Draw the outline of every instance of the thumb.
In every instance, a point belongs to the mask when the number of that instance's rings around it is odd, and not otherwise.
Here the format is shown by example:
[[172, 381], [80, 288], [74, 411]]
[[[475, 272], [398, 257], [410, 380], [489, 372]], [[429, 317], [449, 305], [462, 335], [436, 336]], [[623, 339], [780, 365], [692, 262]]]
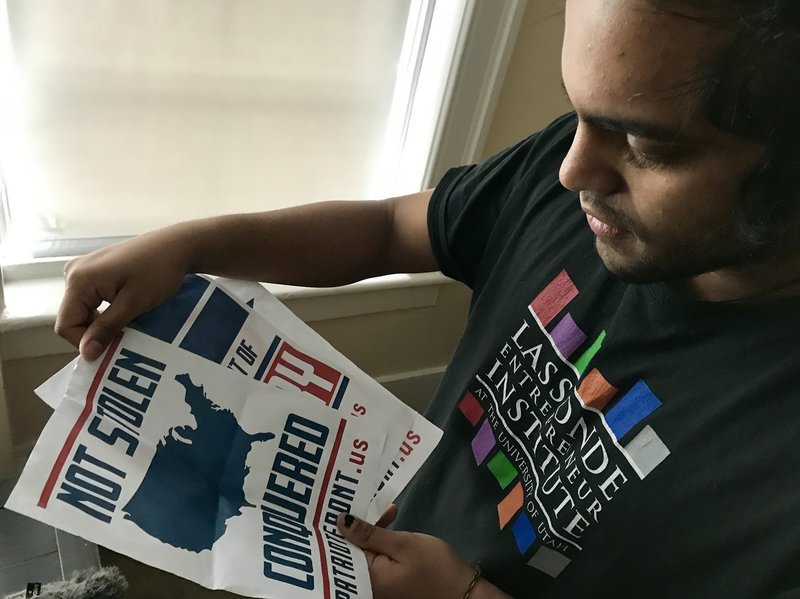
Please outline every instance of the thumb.
[[372, 525], [361, 519], [347, 513], [338, 515], [337, 524], [340, 532], [345, 539], [363, 550], [393, 558], [397, 551], [400, 544], [400, 537], [406, 533], [390, 530]]

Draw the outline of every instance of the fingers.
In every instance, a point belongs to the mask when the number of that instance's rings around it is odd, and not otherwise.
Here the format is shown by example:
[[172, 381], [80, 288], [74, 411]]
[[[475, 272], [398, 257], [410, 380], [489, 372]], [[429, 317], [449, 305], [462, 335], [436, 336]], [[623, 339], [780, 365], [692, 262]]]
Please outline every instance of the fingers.
[[402, 543], [402, 537], [408, 533], [393, 531], [370, 524], [365, 521], [350, 514], [340, 514], [337, 520], [337, 524], [340, 532], [348, 541], [367, 552], [384, 555], [391, 558], [396, 555]]
[[141, 311], [130, 299], [124, 291], [118, 294], [104, 312], [95, 318], [85, 329], [79, 343], [79, 351], [84, 358], [91, 361], [97, 359], [125, 326]]
[[77, 348], [88, 326], [92, 323], [96, 316], [96, 306], [79, 297], [77, 293], [67, 288], [60, 308], [56, 318], [55, 332]]
[[73, 259], [67, 263], [64, 269], [65, 277], [65, 291], [56, 317], [55, 332], [81, 351], [82, 355], [89, 360], [93, 360], [100, 355], [105, 348], [104, 344], [88, 344], [87, 331], [99, 316], [97, 310], [105, 297], [104, 292], [101, 287], [88, 278], [78, 269], [79, 259]]
[[[177, 291], [181, 284], [190, 262], [189, 252], [175, 250], [187, 245], [184, 234], [171, 227], [108, 247], [70, 261], [64, 268], [66, 286], [56, 324], [56, 332], [78, 348], [85, 359], [93, 360], [99, 357], [127, 323], [140, 314], [157, 306]], [[110, 305], [103, 314], [95, 317], [95, 311], [105, 299]]]
[[79, 349], [81, 356], [90, 361], [97, 359], [127, 323], [137, 315], [138, 311], [126, 300], [122, 294], [116, 297], [106, 310], [101, 314], [97, 312], [96, 307], [76, 296], [74, 292], [67, 290], [60, 309], [56, 319], [55, 332], [74, 346]]

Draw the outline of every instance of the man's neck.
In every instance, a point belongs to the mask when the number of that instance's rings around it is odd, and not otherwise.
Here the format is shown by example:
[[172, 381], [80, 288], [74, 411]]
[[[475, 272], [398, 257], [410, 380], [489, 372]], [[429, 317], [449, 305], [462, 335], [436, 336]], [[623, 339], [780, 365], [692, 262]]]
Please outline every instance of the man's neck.
[[715, 302], [743, 300], [757, 301], [779, 297], [800, 296], [800, 251], [788, 256], [775, 257], [756, 263], [725, 268], [709, 272], [675, 283], [674, 286], [681, 294], [695, 299]]

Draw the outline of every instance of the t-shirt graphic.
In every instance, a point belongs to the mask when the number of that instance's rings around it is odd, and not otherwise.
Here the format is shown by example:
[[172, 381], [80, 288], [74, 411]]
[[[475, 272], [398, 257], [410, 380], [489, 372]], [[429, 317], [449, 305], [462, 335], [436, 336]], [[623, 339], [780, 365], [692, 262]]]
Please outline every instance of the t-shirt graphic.
[[589, 340], [567, 309], [580, 292], [564, 270], [535, 297], [501, 347], [497, 348], [472, 380], [457, 407], [475, 431], [470, 444], [477, 465], [495, 480], [502, 498], [497, 505], [498, 526], [510, 532], [517, 549], [529, 566], [556, 578], [582, 548], [582, 535], [603, 517], [603, 510], [626, 486], [648, 476], [671, 452], [645, 420], [662, 405], [642, 379], [626, 389], [616, 389], [591, 363], [604, 341], [605, 331]]
[[243, 483], [249, 471], [246, 460], [253, 444], [274, 438], [274, 433], [260, 433], [252, 435], [243, 430], [232, 413], [220, 407], [207, 397], [202, 386], [195, 385], [188, 374], [179, 374], [174, 379], [184, 387], [185, 399], [197, 424], [194, 428], [187, 425], [172, 427], [157, 445], [156, 452], [141, 484], [123, 510], [124, 516], [150, 535], [172, 546], [196, 552], [208, 549], [225, 533], [229, 519], [239, 515], [243, 507], [253, 507], [246, 501], [243, 490]]

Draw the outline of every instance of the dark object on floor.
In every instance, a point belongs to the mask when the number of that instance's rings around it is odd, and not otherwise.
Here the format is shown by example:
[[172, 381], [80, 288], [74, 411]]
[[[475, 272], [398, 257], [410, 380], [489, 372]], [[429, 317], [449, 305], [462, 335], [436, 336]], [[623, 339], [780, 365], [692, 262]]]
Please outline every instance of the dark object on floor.
[[42, 599], [125, 599], [128, 588], [128, 583], [118, 568], [112, 566], [95, 570], [88, 570], [76, 573], [70, 579], [60, 582], [47, 583], [42, 585], [40, 595], [30, 592], [26, 595], [26, 590], [7, 596], [6, 599], [23, 599], [27, 597], [38, 597]]

